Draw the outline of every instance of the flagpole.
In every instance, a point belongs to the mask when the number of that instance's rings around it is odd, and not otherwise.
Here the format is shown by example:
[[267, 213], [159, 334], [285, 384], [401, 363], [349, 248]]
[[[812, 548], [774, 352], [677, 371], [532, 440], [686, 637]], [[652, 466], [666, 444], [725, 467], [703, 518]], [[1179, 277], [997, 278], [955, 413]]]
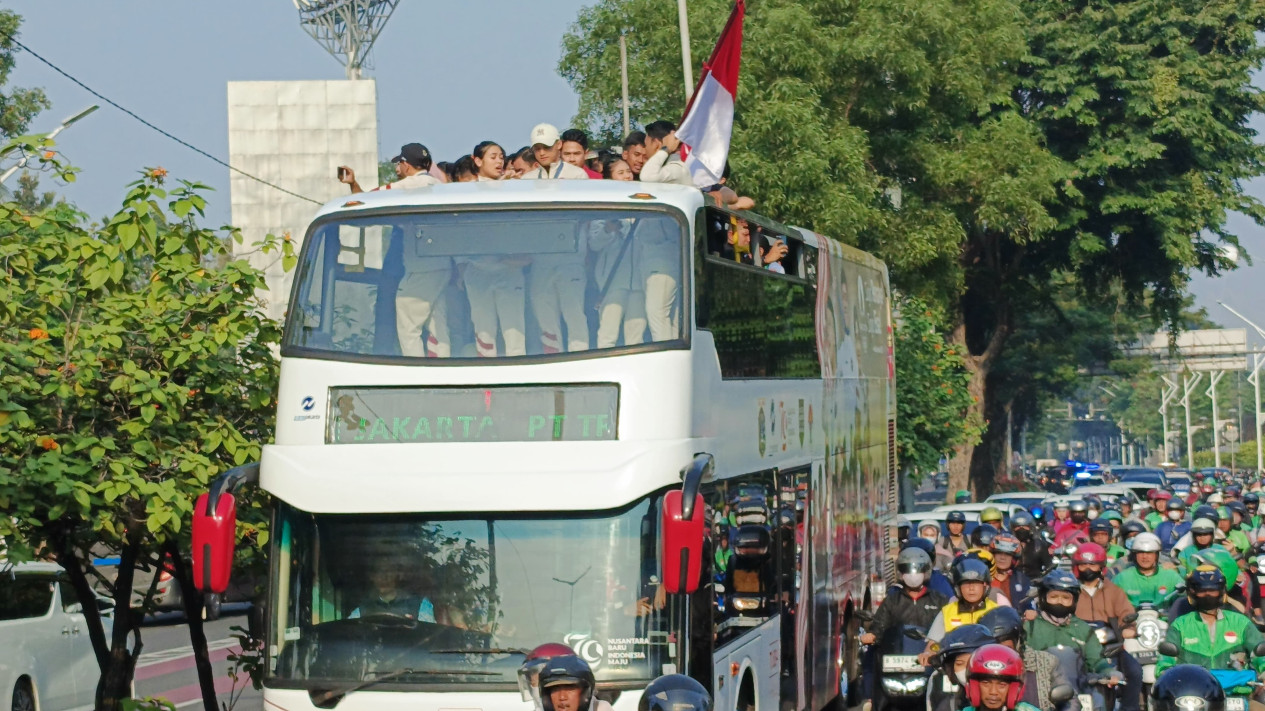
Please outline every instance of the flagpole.
[[687, 0], [678, 0], [678, 8], [685, 94], [687, 103], [691, 100], [694, 88], [688, 21]]
[[623, 111], [623, 133], [626, 137], [630, 132], [629, 82], [628, 81], [627, 60], [626, 37], [622, 32], [619, 39], [620, 47], [621, 73], [622, 107]]

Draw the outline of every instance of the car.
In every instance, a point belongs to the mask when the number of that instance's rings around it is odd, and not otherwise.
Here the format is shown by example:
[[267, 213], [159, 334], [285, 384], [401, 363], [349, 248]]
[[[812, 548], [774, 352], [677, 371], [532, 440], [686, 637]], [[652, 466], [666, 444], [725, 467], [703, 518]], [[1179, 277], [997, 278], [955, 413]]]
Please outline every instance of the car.
[[1134, 484], [1148, 484], [1153, 488], [1168, 488], [1168, 480], [1164, 471], [1156, 468], [1137, 468], [1135, 469], [1128, 469], [1119, 473], [1119, 483]]
[[1140, 499], [1132, 487], [1127, 484], [1105, 484], [1093, 486], [1078, 486], [1072, 489], [1069, 499], [1081, 498], [1090, 494], [1095, 495], [1105, 503], [1116, 502], [1123, 498], [1128, 500], [1131, 506], [1136, 510], [1141, 503], [1145, 501], [1145, 495]]
[[1003, 525], [1008, 527], [1011, 516], [1021, 511], [1028, 511], [1023, 506], [1004, 502], [990, 502], [986, 501], [977, 503], [953, 504], [947, 504], [939, 506], [930, 511], [910, 515], [911, 520], [915, 518], [919, 521], [928, 519], [941, 521], [942, 533], [947, 533], [943, 523], [945, 517], [951, 512], [962, 512], [966, 519], [964, 534], [968, 535], [979, 523], [979, 515], [986, 508], [999, 508], [1003, 514]]
[[[64, 570], [54, 563], [33, 562], [17, 564], [0, 563], [0, 640], [0, 693], [10, 698], [13, 710], [63, 711], [93, 708], [100, 671], [88, 632], [82, 606]], [[112, 631], [112, 609], [104, 598], [96, 598], [91, 603], [100, 606], [107, 639]]]
[[994, 504], [1001, 503], [1013, 504], [1018, 505], [1030, 510], [1032, 506], [1040, 506], [1045, 499], [1050, 495], [1046, 492], [1042, 492], [1022, 491], [1024, 492], [1010, 492], [994, 494], [988, 497], [985, 502]]

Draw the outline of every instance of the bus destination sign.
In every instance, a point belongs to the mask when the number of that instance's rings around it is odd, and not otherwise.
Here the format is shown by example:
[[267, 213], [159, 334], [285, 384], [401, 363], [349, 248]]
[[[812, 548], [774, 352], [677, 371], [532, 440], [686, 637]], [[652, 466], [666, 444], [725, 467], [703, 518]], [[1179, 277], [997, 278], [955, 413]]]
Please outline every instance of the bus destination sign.
[[581, 384], [555, 385], [465, 387], [339, 387], [330, 389], [331, 410], [326, 431], [327, 444], [499, 442], [616, 440], [617, 432], [618, 387], [614, 384]]

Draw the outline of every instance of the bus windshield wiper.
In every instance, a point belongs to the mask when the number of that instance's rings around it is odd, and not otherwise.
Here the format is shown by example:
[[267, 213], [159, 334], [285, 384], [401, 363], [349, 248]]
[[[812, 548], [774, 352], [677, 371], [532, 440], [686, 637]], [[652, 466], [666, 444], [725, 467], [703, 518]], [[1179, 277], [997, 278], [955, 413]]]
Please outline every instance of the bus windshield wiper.
[[518, 654], [526, 656], [527, 650], [516, 648], [467, 648], [463, 649], [450, 649], [428, 650], [430, 654]]
[[489, 676], [502, 676], [499, 672], [475, 670], [435, 670], [404, 668], [389, 672], [358, 682], [354, 682], [344, 687], [325, 690], [312, 688], [308, 691], [313, 705], [323, 708], [333, 708], [344, 699], [346, 695], [358, 691], [405, 676], [414, 675], [440, 675], [449, 676], [466, 675]]

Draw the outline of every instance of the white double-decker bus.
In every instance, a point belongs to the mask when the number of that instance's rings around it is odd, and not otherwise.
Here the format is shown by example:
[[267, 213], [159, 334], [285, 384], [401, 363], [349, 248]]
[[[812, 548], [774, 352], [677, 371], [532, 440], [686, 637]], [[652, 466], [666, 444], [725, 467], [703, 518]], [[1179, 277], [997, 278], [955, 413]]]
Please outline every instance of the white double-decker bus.
[[[894, 384], [887, 274], [882, 262], [831, 240], [750, 214], [719, 210], [695, 188], [613, 181], [504, 181], [360, 194], [323, 206], [305, 237], [285, 326], [275, 444], [266, 446], [257, 473], [274, 504], [266, 617], [265, 704], [286, 711], [318, 708], [525, 711], [515, 676], [527, 650], [546, 642], [563, 642], [593, 666], [600, 694], [620, 711], [633, 711], [645, 685], [661, 673], [686, 672], [712, 689], [718, 711], [817, 710], [837, 701], [857, 672], [854, 611], [876, 603], [883, 587], [883, 561], [895, 541]], [[233, 483], [221, 481], [194, 514], [199, 583], [213, 590], [226, 584]], [[787, 249], [774, 265], [760, 263], [765, 254], [780, 240]]]

